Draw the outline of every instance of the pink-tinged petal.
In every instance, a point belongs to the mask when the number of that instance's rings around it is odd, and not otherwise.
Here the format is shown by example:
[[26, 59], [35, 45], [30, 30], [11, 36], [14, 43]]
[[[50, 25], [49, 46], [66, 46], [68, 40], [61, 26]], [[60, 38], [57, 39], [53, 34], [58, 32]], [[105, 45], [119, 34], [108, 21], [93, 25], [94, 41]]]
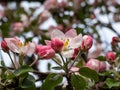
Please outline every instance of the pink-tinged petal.
[[20, 44], [23, 43], [19, 41], [21, 40], [17, 38], [5, 38], [4, 40], [6, 41], [7, 45], [11, 51], [16, 52], [14, 53], [19, 53], [20, 48]]
[[65, 34], [61, 31], [56, 29], [57, 30], [53, 30], [53, 32], [51, 34], [51, 40], [53, 38], [57, 38], [61, 39], [65, 38]]
[[28, 44], [21, 49], [21, 51], [24, 55], [28, 55], [28, 56], [33, 54], [35, 51], [35, 44], [30, 42]]
[[67, 58], [72, 58], [74, 53], [74, 50], [72, 48], [71, 50], [64, 51], [63, 50], [62, 55]]
[[45, 40], [45, 44], [49, 46], [51, 46], [51, 41], [47, 40]]
[[65, 37], [68, 38], [73, 38], [77, 36], [77, 33], [75, 29], [71, 29], [65, 33]]
[[73, 67], [75, 66], [71, 67], [70, 71], [71, 70], [73, 72], [78, 72], [79, 70], [79, 68], [77, 67]]
[[79, 35], [72, 39], [71, 40], [69, 46], [73, 48], [77, 48], [81, 46], [82, 42], [82, 34], [79, 34]]

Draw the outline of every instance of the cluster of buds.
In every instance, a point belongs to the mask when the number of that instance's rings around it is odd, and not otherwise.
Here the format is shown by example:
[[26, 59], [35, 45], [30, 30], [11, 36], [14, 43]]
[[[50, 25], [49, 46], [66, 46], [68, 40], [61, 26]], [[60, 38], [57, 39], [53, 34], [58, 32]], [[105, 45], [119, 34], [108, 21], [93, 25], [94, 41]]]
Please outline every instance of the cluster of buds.
[[86, 67], [90, 68], [96, 71], [97, 72], [101, 72], [106, 70], [106, 66], [105, 62], [100, 61], [96, 59], [92, 59], [88, 60], [88, 62], [86, 63]]
[[110, 52], [106, 53], [106, 61], [104, 62], [105, 61], [100, 61], [96, 59], [89, 59], [87, 63], [86, 62], [86, 67], [90, 68], [96, 71], [96, 72], [100, 72], [105, 71], [111, 69], [115, 59], [116, 58], [114, 52]]

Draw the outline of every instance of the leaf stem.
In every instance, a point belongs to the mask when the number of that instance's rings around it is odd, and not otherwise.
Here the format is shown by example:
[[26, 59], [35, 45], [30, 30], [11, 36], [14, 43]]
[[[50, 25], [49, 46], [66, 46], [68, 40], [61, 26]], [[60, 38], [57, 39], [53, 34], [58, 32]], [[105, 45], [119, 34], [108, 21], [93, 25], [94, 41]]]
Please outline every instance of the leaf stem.
[[62, 60], [64, 65], [65, 65], [65, 62], [63, 57], [61, 53], [59, 53], [60, 56]]
[[8, 52], [8, 54], [10, 58], [15, 69], [16, 69], [15, 63], [14, 62], [10, 54], [10, 52]]
[[38, 60], [39, 59], [36, 59], [28, 66], [32, 67]]

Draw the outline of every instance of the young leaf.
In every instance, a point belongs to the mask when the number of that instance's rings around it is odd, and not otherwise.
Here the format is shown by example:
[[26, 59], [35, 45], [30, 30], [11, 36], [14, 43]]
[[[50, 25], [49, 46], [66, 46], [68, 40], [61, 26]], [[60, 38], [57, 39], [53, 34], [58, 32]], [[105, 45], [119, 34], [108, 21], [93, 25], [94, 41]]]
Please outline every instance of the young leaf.
[[105, 56], [99, 56], [95, 59], [102, 61], [106, 61], [106, 60]]
[[105, 80], [106, 85], [110, 88], [115, 87], [120, 87], [120, 81], [117, 81], [113, 79], [109, 78], [107, 78], [106, 82]]
[[28, 77], [23, 80], [21, 88], [23, 89], [21, 90], [36, 90], [35, 84], [35, 80], [33, 76], [29, 75]]
[[82, 67], [82, 69], [81, 67], [79, 71], [80, 73], [80, 74], [88, 78], [93, 79], [96, 83], [99, 79], [97, 72], [91, 69], [86, 67]]
[[62, 76], [58, 75], [53, 73], [53, 74], [48, 75], [46, 79], [41, 87], [41, 89], [39, 90], [54, 90], [54, 87], [58, 85], [58, 84], [62, 82]]
[[75, 87], [75, 90], [84, 90], [86, 86], [86, 82], [83, 77], [79, 76], [80, 75], [75, 75], [73, 74], [71, 78], [71, 82], [74, 87]]
[[61, 70], [62, 68], [58, 66], [54, 67], [52, 67], [52, 69], [57, 70]]
[[14, 76], [19, 76], [25, 74], [29, 72], [32, 72], [34, 70], [30, 67], [25, 65], [26, 66], [23, 66], [19, 68], [16, 70], [15, 70], [14, 74], [16, 75]]

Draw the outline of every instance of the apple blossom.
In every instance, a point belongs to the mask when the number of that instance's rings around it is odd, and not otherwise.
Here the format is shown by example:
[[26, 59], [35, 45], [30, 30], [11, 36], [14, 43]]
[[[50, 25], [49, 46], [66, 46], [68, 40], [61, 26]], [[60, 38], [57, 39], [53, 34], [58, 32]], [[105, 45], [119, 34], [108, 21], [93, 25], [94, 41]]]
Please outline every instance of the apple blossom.
[[26, 44], [23, 43], [20, 39], [16, 38], [5, 38], [5, 40], [7, 44], [7, 45], [11, 51], [16, 52], [14, 53], [18, 53], [24, 55], [30, 55], [34, 53], [35, 49], [35, 44], [31, 42], [30, 42]]
[[81, 44], [81, 49], [85, 50], [89, 50], [92, 46], [93, 42], [93, 38], [89, 35], [84, 35], [83, 37], [82, 46]]
[[54, 57], [55, 53], [54, 49], [53, 49], [49, 46], [45, 46], [37, 45], [36, 48], [35, 53], [41, 58], [45, 59], [49, 59], [53, 57]]
[[1, 43], [2, 50], [5, 52], [7, 52], [9, 49], [5, 40], [4, 39]]
[[87, 67], [96, 71], [97, 72], [99, 72], [100, 61], [96, 59], [91, 59], [86, 63], [86, 67]]
[[115, 56], [114, 52], [107, 52], [106, 55], [106, 59], [107, 61], [111, 61], [115, 60]]
[[66, 58], [70, 58], [73, 57], [74, 51], [75, 48], [79, 48], [81, 46], [82, 40], [82, 34], [77, 35], [76, 30], [72, 29], [71, 29], [64, 34], [62, 31], [58, 30], [54, 30], [51, 34], [51, 39], [57, 38], [63, 41], [64, 44], [61, 52]]

